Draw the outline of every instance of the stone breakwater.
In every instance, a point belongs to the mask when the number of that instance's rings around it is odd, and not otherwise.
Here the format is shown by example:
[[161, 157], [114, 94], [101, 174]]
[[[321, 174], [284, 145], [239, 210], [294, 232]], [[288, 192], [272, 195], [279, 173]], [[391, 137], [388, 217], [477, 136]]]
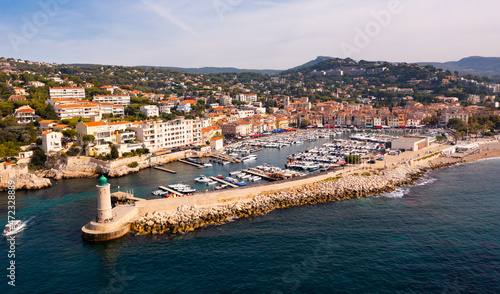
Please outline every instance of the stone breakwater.
[[204, 207], [186, 206], [179, 206], [177, 211], [167, 213], [156, 211], [145, 215], [131, 224], [131, 229], [139, 234], [145, 234], [182, 233], [189, 232], [201, 227], [223, 223], [238, 218], [268, 213], [274, 209], [327, 202], [337, 201], [370, 196], [394, 191], [396, 187], [412, 184], [424, 174], [426, 169], [422, 168], [402, 166], [394, 169], [376, 174], [366, 172], [361, 175], [355, 174], [343, 176], [339, 176], [325, 180], [304, 185], [298, 188], [281, 190], [270, 193], [258, 195], [246, 202]]

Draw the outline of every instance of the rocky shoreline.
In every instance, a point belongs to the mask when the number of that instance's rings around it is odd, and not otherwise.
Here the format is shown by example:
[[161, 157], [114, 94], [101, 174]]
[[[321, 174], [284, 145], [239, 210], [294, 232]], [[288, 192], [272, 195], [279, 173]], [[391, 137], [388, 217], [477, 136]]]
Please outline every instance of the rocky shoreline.
[[100, 174], [104, 174], [106, 177], [111, 178], [124, 176], [129, 174], [138, 172], [143, 169], [151, 167], [149, 164], [141, 163], [135, 168], [131, 168], [125, 165], [114, 169], [102, 167], [95, 163], [89, 162], [91, 163], [77, 163], [70, 165], [64, 165], [56, 166], [48, 170], [46, 170], [40, 173], [40, 176], [47, 178], [51, 178], [57, 180], [65, 179], [84, 178], [88, 178], [95, 177]]
[[339, 176], [322, 181], [307, 184], [295, 189], [286, 189], [266, 194], [257, 195], [247, 202], [222, 205], [210, 207], [180, 206], [176, 212], [171, 213], [155, 212], [147, 214], [131, 224], [131, 229], [138, 234], [147, 234], [182, 233], [189, 232], [202, 227], [223, 223], [234, 219], [267, 213], [275, 209], [320, 203], [338, 201], [371, 196], [393, 191], [398, 187], [412, 184], [426, 172], [429, 168], [400, 166], [392, 170], [384, 171], [377, 174], [367, 172], [363, 174], [352, 174], [344, 176]]
[[[28, 172], [26, 173], [19, 173], [14, 177], [9, 179], [15, 182], [15, 190], [36, 190], [45, 188], [53, 186], [50, 179], [38, 177], [37, 175]], [[8, 181], [7, 181], [0, 184], [0, 191], [7, 191], [9, 186]]]

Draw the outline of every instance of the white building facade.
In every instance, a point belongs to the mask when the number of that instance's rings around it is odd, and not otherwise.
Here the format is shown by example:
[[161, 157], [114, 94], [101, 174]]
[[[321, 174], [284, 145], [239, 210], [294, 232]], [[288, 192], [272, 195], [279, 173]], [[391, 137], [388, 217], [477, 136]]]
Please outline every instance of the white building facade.
[[153, 121], [147, 121], [135, 124], [130, 128], [136, 132], [137, 139], [143, 142], [145, 148], [147, 148], [152, 151], [189, 145], [197, 145], [201, 144], [201, 121], [197, 120], [176, 119], [167, 122], [159, 121], [161, 120]]
[[67, 98], [81, 99], [85, 98], [85, 91], [83, 87], [53, 87], [55, 88], [50, 88], [50, 99]]

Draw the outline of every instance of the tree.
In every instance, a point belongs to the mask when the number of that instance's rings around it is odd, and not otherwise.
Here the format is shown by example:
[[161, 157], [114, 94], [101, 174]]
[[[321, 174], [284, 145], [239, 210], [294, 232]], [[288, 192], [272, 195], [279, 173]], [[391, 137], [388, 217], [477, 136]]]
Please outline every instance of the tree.
[[41, 113], [42, 117], [43, 117], [50, 120], [55, 120], [59, 119], [59, 118], [53, 106], [49, 104], [45, 109], [45, 111], [42, 115]]
[[13, 142], [6, 142], [2, 144], [0, 144], [0, 157], [9, 157], [16, 156], [18, 155], [20, 151], [20, 147], [18, 146]]
[[33, 170], [37, 170], [43, 168], [45, 165], [46, 160], [47, 162], [47, 156], [43, 151], [43, 150], [39, 148], [35, 148], [34, 151], [33, 155], [29, 164], [29, 168]]
[[93, 142], [95, 139], [96, 138], [92, 135], [84, 135], [82, 139], [84, 143], [85, 142]]
[[114, 144], [111, 149], [111, 158], [114, 159], [119, 158], [119, 153], [117, 148]]
[[301, 121], [301, 127], [306, 127], [311, 125], [311, 121], [309, 119], [305, 119]]
[[461, 119], [457, 118], [452, 118], [448, 120], [447, 127], [452, 129], [457, 130], [464, 127], [465, 125], [465, 124]]
[[361, 157], [356, 155], [346, 155], [344, 159], [345, 159], [346, 163], [351, 164], [357, 164], [361, 162]]
[[78, 134], [76, 130], [72, 129], [69, 129], [62, 131], [63, 136], [67, 138], [71, 138], [69, 139], [75, 138]]

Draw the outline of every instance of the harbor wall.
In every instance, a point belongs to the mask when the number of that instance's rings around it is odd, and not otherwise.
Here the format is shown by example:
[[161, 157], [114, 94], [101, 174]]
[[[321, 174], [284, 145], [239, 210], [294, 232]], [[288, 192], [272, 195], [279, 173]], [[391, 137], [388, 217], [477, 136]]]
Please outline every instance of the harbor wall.
[[[274, 191], [265, 191], [253, 196], [249, 191], [231, 196], [221, 194], [217, 197], [193, 200], [182, 198], [182, 205], [178, 206], [181, 202], [172, 201], [168, 204], [156, 200], [147, 201], [147, 205], [139, 208], [140, 217], [131, 224], [131, 229], [140, 234], [177, 233], [189, 232], [201, 227], [225, 222], [237, 218], [266, 213], [279, 208], [312, 204], [326, 202], [337, 201], [369, 196], [392, 191], [398, 186], [411, 184], [427, 170], [415, 167], [400, 166], [395, 169], [378, 174], [367, 173], [363, 176], [353, 175], [330, 177], [314, 182], [302, 183], [302, 181], [296, 181], [296, 185], [288, 185], [284, 188], [278, 189], [278, 184], [273, 184]], [[204, 205], [199, 207], [195, 203]], [[151, 211], [154, 206], [155, 210]]]

